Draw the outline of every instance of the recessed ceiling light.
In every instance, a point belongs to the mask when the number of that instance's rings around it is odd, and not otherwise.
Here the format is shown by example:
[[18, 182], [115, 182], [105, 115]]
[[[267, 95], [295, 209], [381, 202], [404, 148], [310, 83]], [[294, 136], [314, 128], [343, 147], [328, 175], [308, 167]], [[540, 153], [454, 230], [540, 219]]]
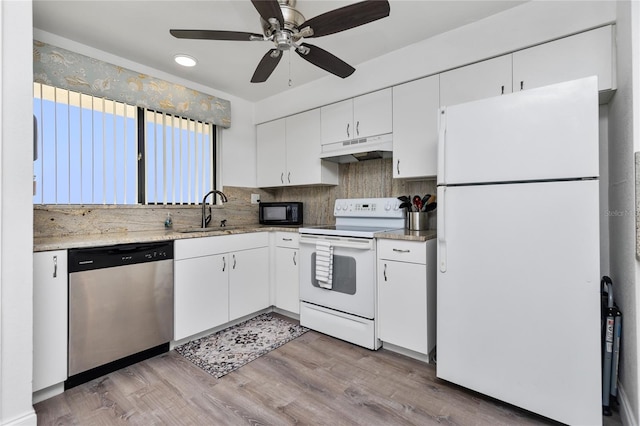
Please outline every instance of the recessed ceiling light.
[[177, 54], [179, 55], [175, 55], [174, 59], [177, 64], [187, 67], [192, 67], [196, 65], [197, 64], [197, 60], [195, 58], [188, 55], [182, 54]]

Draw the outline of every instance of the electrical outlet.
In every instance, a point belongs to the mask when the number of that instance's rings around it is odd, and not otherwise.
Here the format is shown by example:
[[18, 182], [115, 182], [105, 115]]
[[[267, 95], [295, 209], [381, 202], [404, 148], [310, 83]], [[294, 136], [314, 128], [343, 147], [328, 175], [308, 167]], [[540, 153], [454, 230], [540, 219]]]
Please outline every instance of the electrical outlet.
[[251, 194], [251, 204], [256, 204], [260, 203], [260, 194]]

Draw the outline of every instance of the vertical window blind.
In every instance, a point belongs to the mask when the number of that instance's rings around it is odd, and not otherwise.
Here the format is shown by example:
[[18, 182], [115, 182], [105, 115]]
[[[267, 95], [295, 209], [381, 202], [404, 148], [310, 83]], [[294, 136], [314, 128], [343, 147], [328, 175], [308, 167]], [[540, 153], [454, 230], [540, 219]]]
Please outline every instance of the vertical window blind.
[[197, 204], [204, 193], [214, 187], [214, 152], [215, 136], [212, 124], [142, 109], [131, 105], [83, 94], [34, 82], [34, 114], [37, 118], [38, 158], [34, 162], [34, 176], [37, 188], [33, 200], [37, 204]]

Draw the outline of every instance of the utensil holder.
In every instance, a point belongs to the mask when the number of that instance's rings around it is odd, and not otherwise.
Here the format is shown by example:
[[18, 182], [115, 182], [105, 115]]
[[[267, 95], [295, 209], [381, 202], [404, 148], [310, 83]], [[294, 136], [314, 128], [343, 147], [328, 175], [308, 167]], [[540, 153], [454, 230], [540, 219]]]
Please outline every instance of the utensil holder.
[[424, 230], [428, 230], [428, 212], [408, 212], [406, 218], [406, 228], [409, 230], [416, 230], [420, 231]]

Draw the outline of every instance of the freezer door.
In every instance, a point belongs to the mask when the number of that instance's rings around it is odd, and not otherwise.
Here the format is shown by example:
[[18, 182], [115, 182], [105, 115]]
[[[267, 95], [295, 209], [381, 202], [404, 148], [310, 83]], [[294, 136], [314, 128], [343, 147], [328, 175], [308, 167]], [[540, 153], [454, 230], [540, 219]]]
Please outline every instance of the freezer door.
[[598, 104], [597, 77], [592, 77], [443, 108], [440, 113], [438, 184], [455, 184], [541, 180], [587, 177], [597, 177], [599, 173], [598, 152]]
[[439, 187], [438, 196], [437, 363], [437, 376], [441, 378], [567, 424], [601, 424], [601, 411], [598, 180], [565, 182], [467, 186], [449, 188]]

